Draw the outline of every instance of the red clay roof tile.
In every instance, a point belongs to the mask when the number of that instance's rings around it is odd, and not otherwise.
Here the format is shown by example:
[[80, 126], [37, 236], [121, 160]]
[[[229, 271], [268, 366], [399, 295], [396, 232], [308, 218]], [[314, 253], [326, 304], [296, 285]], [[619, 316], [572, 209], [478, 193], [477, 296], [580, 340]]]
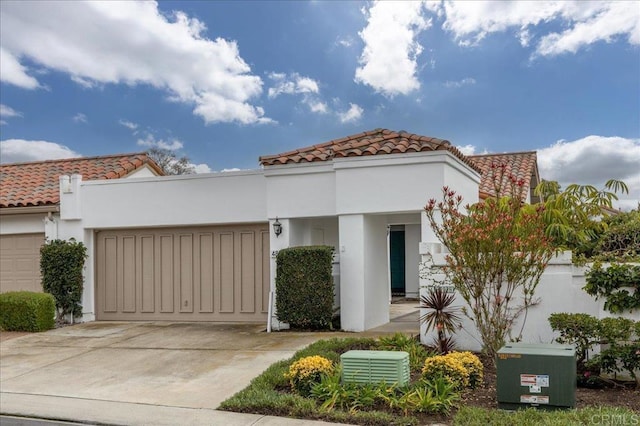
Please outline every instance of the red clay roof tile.
[[441, 150], [447, 150], [473, 169], [480, 173], [480, 169], [447, 140], [413, 134], [402, 131], [398, 132], [386, 129], [376, 129], [368, 131], [299, 149], [274, 155], [261, 156], [259, 160], [262, 166], [271, 166], [285, 164], [321, 161], [327, 161], [333, 158], [355, 157], [369, 155], [386, 155], [409, 152], [419, 152]]
[[54, 160], [7, 164], [0, 165], [0, 208], [51, 205], [59, 204], [59, 175], [81, 174], [84, 180], [100, 180], [121, 178], [140, 168], [146, 164], [150, 166], [159, 176], [164, 174], [157, 164], [144, 153], [127, 154]]
[[507, 180], [509, 174], [524, 182], [524, 187], [523, 197], [528, 195], [539, 180], [537, 162], [537, 153], [534, 151], [524, 152], [475, 155], [468, 156], [482, 171], [481, 180], [479, 190], [482, 198], [488, 196], [495, 196], [495, 192], [491, 170], [492, 165], [499, 166], [505, 164], [507, 173], [503, 179], [502, 186], [507, 189], [505, 196], [510, 194], [510, 186]]

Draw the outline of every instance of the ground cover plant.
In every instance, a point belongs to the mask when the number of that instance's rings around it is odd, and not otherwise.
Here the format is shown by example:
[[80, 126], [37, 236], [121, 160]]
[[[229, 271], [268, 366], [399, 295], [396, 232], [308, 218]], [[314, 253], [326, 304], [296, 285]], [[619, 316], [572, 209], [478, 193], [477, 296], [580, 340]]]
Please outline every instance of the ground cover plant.
[[[231, 411], [320, 420], [361, 425], [413, 425], [437, 423], [466, 425], [487, 424], [508, 425], [519, 424], [541, 425], [587, 424], [583, 421], [599, 414], [601, 422], [609, 416], [625, 416], [629, 421], [640, 412], [640, 400], [634, 390], [624, 388], [600, 389], [578, 389], [576, 397], [578, 409], [564, 412], [542, 412], [527, 410], [513, 414], [497, 411], [495, 369], [485, 356], [464, 352], [453, 352], [445, 356], [439, 355], [435, 349], [424, 347], [417, 339], [401, 334], [379, 338], [335, 338], [316, 342], [297, 352], [291, 359], [278, 362], [269, 367], [264, 373], [253, 380], [249, 386], [221, 404], [219, 409]], [[352, 350], [407, 350], [413, 354], [410, 385], [403, 388], [386, 383], [370, 385], [343, 384], [340, 380], [340, 354]], [[466, 373], [456, 369], [464, 379], [450, 379], [444, 374], [433, 374], [430, 359], [448, 356], [446, 364], [466, 367]], [[292, 377], [309, 377], [301, 393]]]

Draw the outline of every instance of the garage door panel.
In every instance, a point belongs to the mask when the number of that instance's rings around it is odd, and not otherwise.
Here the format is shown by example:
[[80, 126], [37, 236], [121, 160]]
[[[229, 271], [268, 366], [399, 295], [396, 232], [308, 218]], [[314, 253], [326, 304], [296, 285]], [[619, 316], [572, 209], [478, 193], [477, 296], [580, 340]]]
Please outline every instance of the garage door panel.
[[122, 290], [122, 308], [123, 312], [136, 312], [137, 308], [136, 303], [136, 238], [133, 234], [122, 238], [123, 247], [122, 248], [122, 282], [121, 286]]
[[261, 284], [260, 293], [262, 298], [261, 311], [264, 315], [268, 313], [268, 306], [270, 286], [270, 237], [268, 231], [262, 231], [261, 234]]
[[220, 295], [219, 299], [219, 312], [224, 313], [234, 313], [234, 290], [236, 286], [235, 282], [234, 253], [235, 246], [233, 233], [220, 233], [220, 245], [218, 251], [220, 279], [219, 286]]
[[42, 292], [40, 268], [40, 247], [44, 244], [45, 238], [43, 233], [35, 234], [8, 234], [0, 236], [0, 292], [15, 291], [29, 291]]
[[174, 310], [174, 252], [173, 235], [161, 235], [160, 238], [159, 276], [160, 282], [160, 304], [161, 312], [166, 313], [172, 313]]
[[[96, 295], [97, 319], [108, 320], [261, 321], [266, 320], [269, 285], [269, 233], [267, 224], [256, 225], [130, 230], [99, 231], [96, 238], [96, 266], [97, 288]], [[114, 250], [113, 239], [117, 240]]]
[[199, 297], [199, 312], [204, 313], [213, 313], [214, 309], [213, 299], [214, 301], [214, 267], [214, 253], [213, 249], [214, 239], [212, 233], [201, 233], [199, 236], [199, 244], [200, 254], [194, 258], [197, 264], [196, 270], [197, 274], [196, 280]]
[[180, 302], [181, 300], [180, 312], [193, 312], [193, 272], [194, 267], [193, 248], [193, 235], [191, 234], [179, 235], [179, 246], [178, 267], [180, 271], [179, 276]]
[[155, 280], [154, 243], [154, 239], [153, 235], [140, 235], [137, 249], [139, 250], [137, 256], [140, 260], [140, 268], [138, 268], [140, 287], [141, 312], [146, 313], [151, 313], [155, 312], [155, 295], [154, 286]]
[[255, 313], [255, 287], [256, 283], [255, 270], [255, 234], [252, 232], [240, 232], [240, 249], [241, 253], [240, 262], [240, 267], [241, 271], [240, 278], [240, 286], [241, 312]]
[[117, 278], [118, 272], [118, 256], [117, 237], [109, 237], [104, 240], [104, 251], [105, 255], [103, 263], [104, 285], [103, 290], [104, 288], [103, 308], [105, 312], [117, 312], [117, 306], [118, 282]]

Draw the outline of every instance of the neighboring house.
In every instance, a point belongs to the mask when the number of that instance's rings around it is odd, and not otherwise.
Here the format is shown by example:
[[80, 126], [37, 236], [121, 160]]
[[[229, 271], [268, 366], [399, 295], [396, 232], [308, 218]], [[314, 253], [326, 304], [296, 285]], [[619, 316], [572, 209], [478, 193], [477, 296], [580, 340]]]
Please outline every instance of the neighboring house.
[[[279, 328], [273, 312], [275, 292], [275, 256], [280, 249], [300, 245], [326, 244], [336, 248], [334, 271], [337, 303], [341, 305], [342, 328], [359, 332], [389, 321], [389, 303], [392, 293], [419, 296], [418, 262], [422, 253], [441, 248], [422, 209], [428, 199], [441, 196], [441, 186], [450, 185], [470, 203], [478, 201], [483, 165], [466, 156], [445, 140], [383, 129], [378, 129], [284, 153], [260, 157], [260, 170], [120, 180], [94, 181], [84, 175], [61, 179], [59, 216], [52, 218], [59, 238], [82, 240], [89, 249], [83, 299], [83, 320], [264, 321]], [[531, 168], [516, 161], [511, 167], [538, 178], [534, 154]], [[276, 236], [273, 224], [279, 222], [282, 232]]]
[[[100, 180], [139, 177], [151, 177], [163, 174], [156, 164], [144, 153], [131, 154], [7, 164], [0, 165], [0, 292], [18, 290], [41, 291], [39, 260], [39, 250], [46, 238], [57, 238], [56, 223], [59, 218], [60, 204], [60, 176], [78, 174], [89, 180]], [[63, 186], [63, 191], [73, 183], [65, 179]]]

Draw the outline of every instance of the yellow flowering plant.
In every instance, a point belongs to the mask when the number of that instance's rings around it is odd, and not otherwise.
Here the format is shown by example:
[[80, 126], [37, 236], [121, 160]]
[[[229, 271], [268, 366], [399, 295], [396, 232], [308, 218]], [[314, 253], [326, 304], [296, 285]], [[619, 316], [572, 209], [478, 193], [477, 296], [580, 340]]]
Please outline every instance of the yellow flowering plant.
[[478, 357], [472, 353], [468, 351], [461, 352], [452, 352], [447, 355], [450, 358], [454, 359], [459, 360], [462, 364], [468, 371], [469, 381], [468, 385], [470, 388], [474, 388], [481, 384], [483, 379], [483, 373], [484, 369], [483, 365]]
[[469, 372], [462, 362], [459, 359], [453, 358], [447, 355], [438, 355], [426, 359], [422, 370], [422, 374], [424, 378], [442, 377], [448, 381], [457, 388], [460, 389], [467, 387], [469, 384]]
[[315, 383], [319, 383], [324, 375], [331, 375], [334, 371], [334, 366], [331, 361], [321, 356], [309, 356], [300, 359], [292, 364], [285, 376], [290, 382], [292, 390], [303, 396], [310, 396], [311, 389]]

